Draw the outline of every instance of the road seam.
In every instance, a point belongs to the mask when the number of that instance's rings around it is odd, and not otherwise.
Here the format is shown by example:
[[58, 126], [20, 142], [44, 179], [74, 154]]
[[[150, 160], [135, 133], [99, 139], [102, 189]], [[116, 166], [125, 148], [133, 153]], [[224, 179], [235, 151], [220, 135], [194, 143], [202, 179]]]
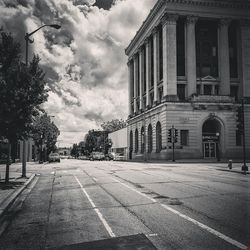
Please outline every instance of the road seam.
[[161, 203], [158, 203], [156, 199], [152, 198], [147, 195], [124, 183], [114, 178], [112, 178], [113, 180], [141, 195], [142, 196], [143, 196], [155, 203], [157, 203], [163, 207], [165, 209], [175, 214], [196, 225], [212, 234], [237, 247], [244, 250], [248, 249], [249, 248], [245, 245], [233, 239], [206, 225], [195, 220], [190, 217], [183, 214], [172, 208], [171, 207]]
[[103, 224], [108, 233], [109, 233], [110, 237], [116, 237], [108, 223], [103, 216], [99, 209], [98, 209], [93, 201], [87, 192], [84, 188], [79, 180], [76, 176], [74, 176], [79, 185], [80, 185], [81, 189], [88, 199], [95, 212], [96, 212], [99, 218]]

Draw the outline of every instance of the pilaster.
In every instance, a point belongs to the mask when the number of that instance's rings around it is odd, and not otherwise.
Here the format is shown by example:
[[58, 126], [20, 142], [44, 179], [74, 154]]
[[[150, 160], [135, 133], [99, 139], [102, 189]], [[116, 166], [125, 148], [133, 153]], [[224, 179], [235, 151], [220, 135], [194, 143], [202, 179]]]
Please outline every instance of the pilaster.
[[139, 52], [139, 75], [140, 73], [139, 82], [140, 93], [139, 98], [139, 109], [142, 110], [143, 108], [143, 99], [142, 95], [143, 89], [143, 77], [144, 73], [143, 64], [143, 58], [142, 47], [140, 47]]
[[138, 66], [136, 65], [138, 64], [137, 57], [138, 56], [137, 53], [133, 56], [134, 65], [133, 63], [134, 67], [134, 111], [135, 113], [138, 112], [137, 105], [137, 90], [138, 86], [137, 75], [138, 72], [137, 71]]
[[148, 39], [145, 40], [146, 58], [146, 107], [149, 107], [149, 89], [150, 77], [150, 73], [149, 66], [150, 60], [149, 41]]
[[196, 71], [196, 45], [195, 30], [195, 26], [198, 19], [197, 17], [193, 16], [188, 16], [186, 20], [186, 58], [187, 56], [186, 63], [186, 67], [187, 71], [186, 72], [187, 76], [188, 92], [188, 97], [197, 92], [196, 85], [197, 85], [196, 80], [197, 76]]
[[167, 100], [169, 95], [170, 96], [177, 97], [177, 68], [176, 47], [176, 22], [178, 18], [178, 16], [177, 15], [173, 15], [165, 14], [162, 19], [163, 39], [163, 95], [165, 100]]
[[158, 73], [158, 57], [159, 59], [158, 52], [159, 54], [158, 45], [158, 31], [156, 26], [153, 30], [153, 44], [154, 56], [153, 60], [154, 66], [154, 84], [154, 105], [158, 104], [157, 103], [157, 89]]

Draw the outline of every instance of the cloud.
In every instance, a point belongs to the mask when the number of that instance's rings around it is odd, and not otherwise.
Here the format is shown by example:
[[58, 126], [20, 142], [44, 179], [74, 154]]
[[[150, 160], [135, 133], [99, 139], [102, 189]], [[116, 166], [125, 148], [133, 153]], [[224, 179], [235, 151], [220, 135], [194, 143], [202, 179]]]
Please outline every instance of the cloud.
[[0, 22], [4, 29], [12, 32], [21, 43], [24, 49], [24, 35], [26, 31], [30, 32], [45, 23], [59, 23], [62, 27], [59, 31], [48, 27], [39, 30], [34, 36], [34, 43], [29, 46], [29, 54], [38, 53], [41, 58], [41, 64], [46, 72], [48, 84], [51, 90], [48, 101], [44, 106], [48, 113], [55, 116], [54, 121], [61, 131], [60, 140], [62, 145], [68, 145], [83, 140], [85, 134], [88, 130], [100, 128], [100, 122], [116, 118], [127, 119], [127, 60], [124, 50], [131, 40], [154, 4], [157, 0], [117, 0], [108, 11], [97, 7], [94, 0], [32, 0], [18, 0], [14, 1], [0, 0]]

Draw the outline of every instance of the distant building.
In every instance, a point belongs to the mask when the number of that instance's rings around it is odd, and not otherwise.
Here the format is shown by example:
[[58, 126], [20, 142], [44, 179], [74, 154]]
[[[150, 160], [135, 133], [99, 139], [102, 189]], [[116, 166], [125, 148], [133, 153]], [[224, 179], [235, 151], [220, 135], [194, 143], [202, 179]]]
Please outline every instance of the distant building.
[[127, 160], [128, 156], [128, 144], [127, 127], [122, 129], [121, 129], [114, 132], [108, 134], [108, 138], [111, 139], [112, 143], [112, 146], [110, 150], [113, 153], [118, 154], [123, 157], [124, 160]]
[[129, 79], [129, 106], [128, 135], [130, 158], [171, 159], [172, 152], [170, 148], [172, 144], [168, 142], [168, 131], [173, 125], [178, 131], [178, 137], [176, 153], [176, 158], [242, 158], [242, 151], [243, 139], [241, 131], [237, 127], [237, 111], [240, 106], [241, 97], [245, 97], [245, 128], [247, 153], [249, 158], [250, 146], [250, 18], [250, 2], [243, 0], [158, 0], [146, 19], [127, 48]]
[[71, 152], [71, 148], [64, 147], [62, 148], [58, 148], [58, 150], [57, 150], [59, 155], [62, 156], [69, 156]]

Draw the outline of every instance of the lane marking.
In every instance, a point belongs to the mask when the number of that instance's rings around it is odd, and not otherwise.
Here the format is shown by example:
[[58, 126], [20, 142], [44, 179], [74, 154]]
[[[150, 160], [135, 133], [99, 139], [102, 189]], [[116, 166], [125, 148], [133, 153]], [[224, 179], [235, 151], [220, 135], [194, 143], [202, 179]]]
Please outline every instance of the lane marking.
[[95, 182], [99, 181], [98, 180], [97, 178], [93, 177], [92, 177]]
[[80, 185], [81, 189], [88, 199], [90, 203], [94, 209], [94, 210], [97, 214], [99, 218], [103, 224], [108, 233], [109, 233], [110, 237], [115, 237], [115, 235], [112, 230], [111, 228], [101, 213], [97, 207], [96, 209], [96, 206], [91, 198], [87, 192], [84, 188], [79, 180], [76, 176], [74, 176], [79, 185]]
[[[243, 249], [245, 250], [249, 248], [245, 245], [229, 237], [210, 227], [190, 217], [183, 214], [167, 205], [161, 203], [157, 203], [160, 205], [167, 210], [175, 214], [196, 225], [214, 235], [235, 246], [241, 249]], [[124, 183], [114, 178], [112, 178], [115, 182], [119, 183], [124, 186], [145, 197], [152, 201], [152, 202], [156, 203], [158, 202], [153, 198], [152, 198], [147, 195]]]

